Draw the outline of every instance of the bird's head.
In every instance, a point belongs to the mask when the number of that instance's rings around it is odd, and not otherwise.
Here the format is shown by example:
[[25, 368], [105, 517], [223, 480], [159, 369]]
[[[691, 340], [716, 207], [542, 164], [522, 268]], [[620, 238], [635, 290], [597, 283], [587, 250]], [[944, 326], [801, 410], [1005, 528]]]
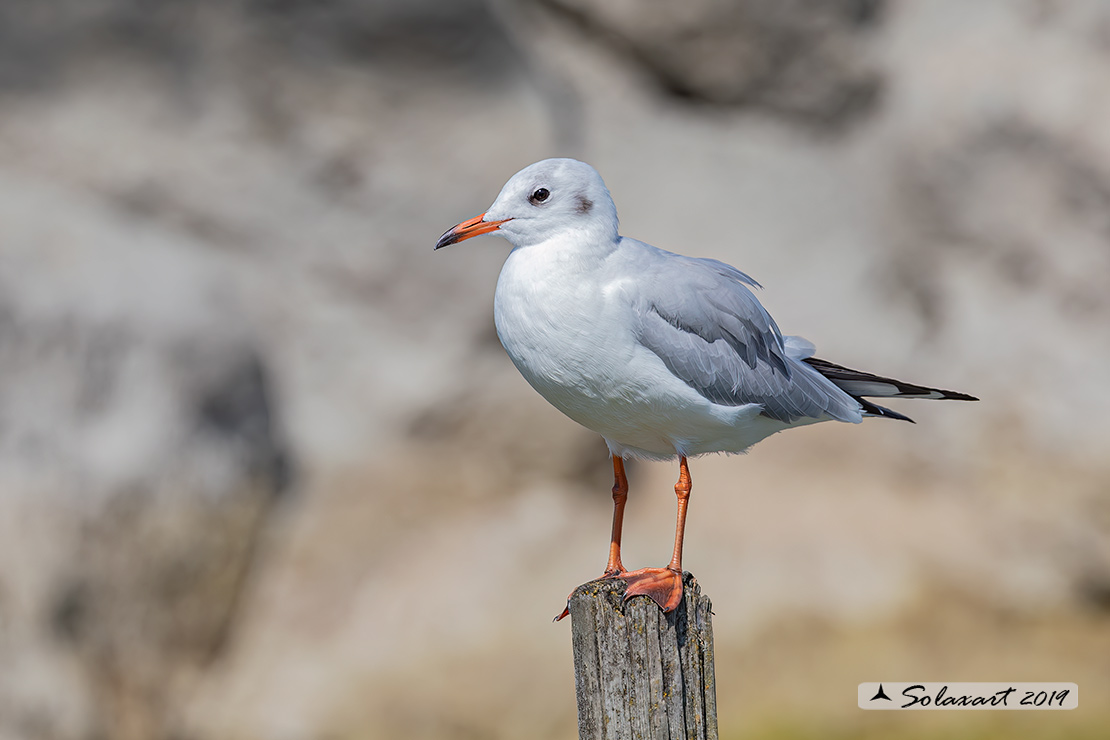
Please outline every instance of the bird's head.
[[559, 158], [544, 160], [528, 166], [517, 173], [506, 183], [490, 208], [483, 214], [457, 225], [443, 234], [436, 245], [437, 249], [483, 234], [492, 233], [503, 236], [515, 247], [524, 247], [539, 243], [569, 231], [579, 232], [593, 243], [608, 244], [616, 241], [618, 233], [617, 214], [609, 192], [599, 174], [589, 165], [573, 159]]

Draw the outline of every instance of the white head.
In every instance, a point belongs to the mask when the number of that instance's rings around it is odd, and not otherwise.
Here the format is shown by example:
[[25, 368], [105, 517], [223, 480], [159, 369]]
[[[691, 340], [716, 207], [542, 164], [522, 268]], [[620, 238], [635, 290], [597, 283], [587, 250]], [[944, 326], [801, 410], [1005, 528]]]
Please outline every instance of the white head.
[[539, 243], [568, 231], [579, 232], [587, 243], [610, 244], [618, 240], [618, 218], [610, 194], [599, 174], [589, 165], [573, 159], [559, 158], [544, 160], [526, 167], [510, 178], [486, 213], [461, 223], [444, 233], [436, 245], [436, 249], [485, 233], [493, 233], [503, 236], [515, 247], [524, 247]]

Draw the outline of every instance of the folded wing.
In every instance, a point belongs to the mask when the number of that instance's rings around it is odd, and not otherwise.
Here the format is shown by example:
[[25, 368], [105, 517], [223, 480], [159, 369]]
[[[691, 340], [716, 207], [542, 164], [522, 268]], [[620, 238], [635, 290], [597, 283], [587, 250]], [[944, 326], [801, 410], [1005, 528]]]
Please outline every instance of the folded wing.
[[660, 358], [671, 372], [711, 402], [727, 406], [758, 404], [765, 416], [788, 423], [803, 418], [831, 418], [858, 423], [862, 415], [861, 403], [798, 358], [813, 350], [805, 340], [791, 338], [788, 346], [775, 323], [748, 287], [759, 285], [742, 272], [717, 261], [667, 255], [666, 272], [657, 266], [651, 279], [641, 284], [652, 286], [647, 294], [638, 296], [641, 321], [639, 341]]

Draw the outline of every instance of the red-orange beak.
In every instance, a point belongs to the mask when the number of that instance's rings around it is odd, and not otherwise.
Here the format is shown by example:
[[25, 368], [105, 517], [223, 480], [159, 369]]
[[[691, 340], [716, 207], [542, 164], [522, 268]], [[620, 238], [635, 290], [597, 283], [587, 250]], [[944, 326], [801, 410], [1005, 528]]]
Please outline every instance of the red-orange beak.
[[451, 228], [441, 236], [434, 248], [436, 250], [470, 238], [495, 231], [502, 224], [511, 219], [492, 221], [483, 221], [485, 214], [481, 214]]

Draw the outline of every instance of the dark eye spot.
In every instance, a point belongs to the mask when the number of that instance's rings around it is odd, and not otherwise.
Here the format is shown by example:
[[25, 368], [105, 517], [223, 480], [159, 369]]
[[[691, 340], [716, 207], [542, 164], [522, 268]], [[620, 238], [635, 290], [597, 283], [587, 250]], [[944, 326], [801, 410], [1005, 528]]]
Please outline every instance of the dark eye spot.
[[546, 188], [540, 187], [533, 192], [529, 199], [534, 204], [541, 203], [547, 200], [550, 195], [550, 191]]
[[579, 214], [587, 214], [593, 208], [593, 202], [584, 195], [579, 195], [577, 198], [577, 205], [576, 209]]

